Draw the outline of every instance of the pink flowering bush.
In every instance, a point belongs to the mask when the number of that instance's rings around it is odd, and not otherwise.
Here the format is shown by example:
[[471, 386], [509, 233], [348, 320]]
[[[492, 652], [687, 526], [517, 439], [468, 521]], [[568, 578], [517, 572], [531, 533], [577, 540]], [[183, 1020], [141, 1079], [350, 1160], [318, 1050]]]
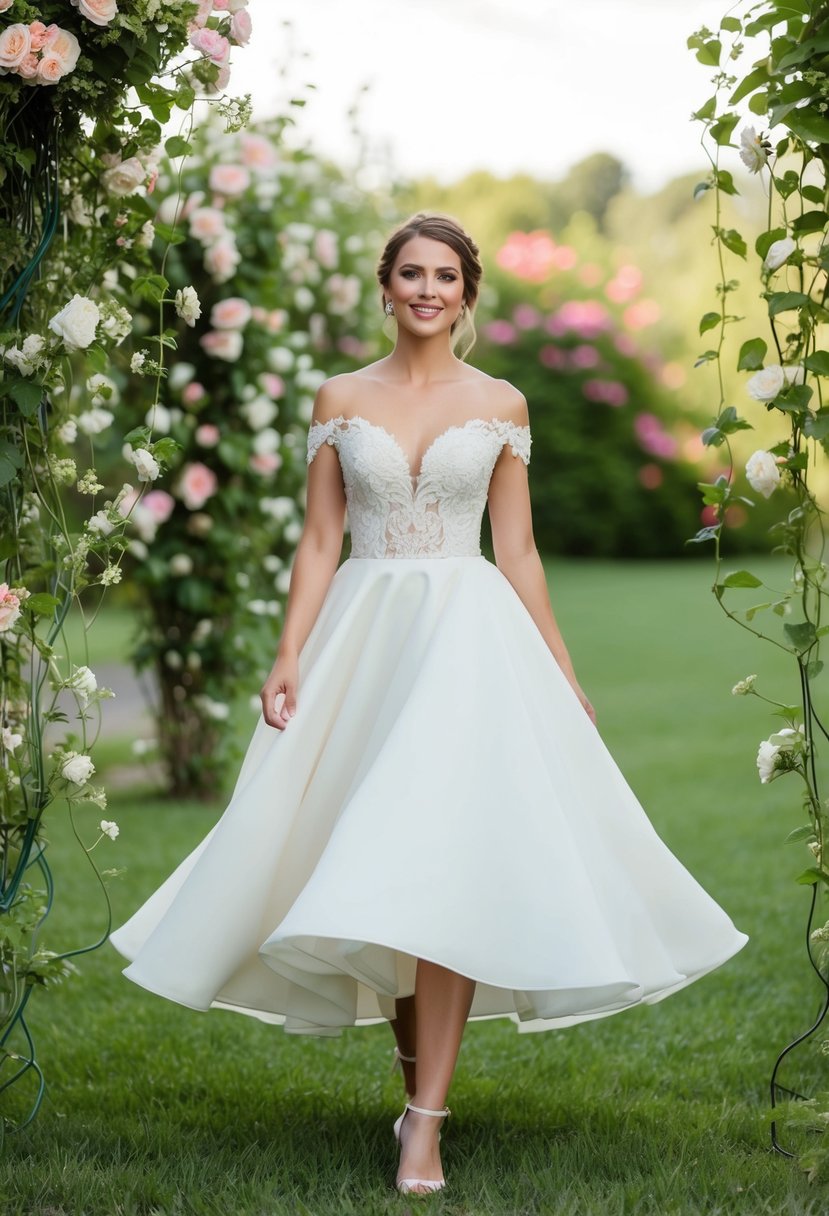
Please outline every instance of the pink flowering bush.
[[[134, 508], [129, 560], [131, 589], [140, 596], [142, 628], [135, 662], [153, 669], [159, 689], [159, 743], [170, 792], [211, 798], [230, 766], [233, 735], [226, 726], [234, 699], [253, 700], [273, 660], [295, 546], [301, 530], [306, 473], [305, 440], [315, 390], [324, 378], [379, 353], [382, 316], [376, 302], [372, 261], [382, 235], [373, 231], [382, 200], [364, 197], [304, 149], [291, 151], [282, 144], [283, 118], [225, 137], [211, 127], [198, 133], [180, 179], [178, 166], [162, 162], [153, 199], [155, 232], [172, 243], [166, 267], [170, 293], [188, 283], [195, 287], [202, 309], [193, 327], [178, 325], [176, 358], [154, 411], [150, 402], [154, 381], [141, 375], [145, 352], [137, 335], [134, 350], [139, 374], [121, 388], [124, 402], [148, 440], [162, 433], [181, 448], [175, 469], [159, 483], [167, 494], [164, 520]], [[142, 324], [151, 325], [152, 311], [148, 306]]]
[[557, 241], [550, 231], [510, 232], [495, 255], [496, 271], [489, 277], [497, 299], [488, 307], [493, 319], [479, 322], [481, 360], [486, 371], [521, 385], [530, 403], [536, 458], [549, 474], [532, 482], [536, 536], [543, 551], [583, 555], [647, 557], [686, 553], [685, 538], [699, 517], [696, 484], [713, 465], [697, 435], [699, 420], [687, 411], [674, 385], [677, 369], [660, 355], [660, 341], [651, 332], [660, 317], [638, 267], [620, 259], [596, 237], [586, 257], [570, 243]]

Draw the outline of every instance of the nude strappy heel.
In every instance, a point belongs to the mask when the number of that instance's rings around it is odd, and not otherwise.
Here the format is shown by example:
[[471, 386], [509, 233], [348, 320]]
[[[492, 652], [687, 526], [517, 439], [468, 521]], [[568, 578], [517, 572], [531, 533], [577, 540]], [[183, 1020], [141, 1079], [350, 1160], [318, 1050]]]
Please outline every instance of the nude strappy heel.
[[[404, 1194], [419, 1194], [436, 1192], [445, 1188], [445, 1180], [435, 1180], [411, 1178], [407, 1178], [397, 1181], [396, 1186], [399, 1193]], [[452, 1114], [447, 1105], [441, 1110], [433, 1110], [415, 1105], [407, 1101], [402, 1113], [395, 1122], [393, 1130], [396, 1139], [399, 1145], [402, 1124], [407, 1111], [411, 1110], [419, 1114], [436, 1117], [443, 1118]], [[413, 1188], [423, 1188], [423, 1190], [417, 1190]], [[438, 1137], [439, 1141], [441, 1137], [440, 1131]]]
[[[393, 1050], [394, 1056], [391, 1068], [391, 1075], [396, 1071], [400, 1071], [401, 1075], [403, 1074], [402, 1062], [416, 1062], [416, 1056], [407, 1056], [401, 1053], [396, 1044]], [[407, 1097], [414, 1096], [409, 1094], [407, 1089]]]

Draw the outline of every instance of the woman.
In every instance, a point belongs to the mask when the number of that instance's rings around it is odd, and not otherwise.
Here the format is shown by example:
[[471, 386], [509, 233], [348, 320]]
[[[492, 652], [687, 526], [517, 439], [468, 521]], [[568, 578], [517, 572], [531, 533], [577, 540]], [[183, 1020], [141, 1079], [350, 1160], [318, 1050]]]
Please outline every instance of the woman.
[[[332, 377], [317, 392], [309, 434], [306, 520], [295, 558], [277, 659], [261, 693], [263, 713], [247, 752], [230, 805], [212, 832], [112, 940], [132, 962], [125, 975], [155, 992], [196, 1008], [225, 1007], [283, 1023], [290, 1033], [339, 1034], [344, 1026], [389, 1020], [410, 1099], [393, 1127], [401, 1149], [396, 1186], [404, 1193], [427, 1194], [445, 1186], [437, 1141], [463, 1031], [469, 1017], [510, 1016], [524, 1031], [560, 1027], [662, 999], [733, 956], [748, 940], [661, 842], [600, 739], [592, 706], [580, 687], [554, 617], [533, 535], [527, 475], [531, 440], [526, 402], [520, 391], [465, 364], [453, 347], [470, 343], [481, 272], [476, 244], [451, 217], [420, 213], [390, 236], [377, 268], [384, 309], [397, 328], [393, 352], [358, 372]], [[495, 565], [479, 552], [483, 507], [489, 507]], [[339, 565], [346, 512], [351, 536], [350, 556]]]

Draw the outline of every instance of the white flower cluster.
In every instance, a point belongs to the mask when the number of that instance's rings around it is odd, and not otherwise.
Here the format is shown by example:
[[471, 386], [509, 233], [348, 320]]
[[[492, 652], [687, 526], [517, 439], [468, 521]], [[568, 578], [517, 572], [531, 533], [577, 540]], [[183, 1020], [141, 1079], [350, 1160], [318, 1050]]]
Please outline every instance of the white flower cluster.
[[807, 749], [807, 742], [804, 729], [802, 725], [795, 728], [785, 728], [760, 743], [756, 762], [761, 783], [766, 784], [785, 771], [791, 771], [796, 765], [796, 757], [805, 753]]

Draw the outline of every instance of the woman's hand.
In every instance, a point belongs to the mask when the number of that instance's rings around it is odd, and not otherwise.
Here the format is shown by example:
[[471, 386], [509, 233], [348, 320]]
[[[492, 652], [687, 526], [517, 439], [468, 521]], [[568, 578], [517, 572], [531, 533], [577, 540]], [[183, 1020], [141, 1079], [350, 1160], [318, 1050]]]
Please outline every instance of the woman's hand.
[[570, 683], [580, 702], [587, 713], [594, 726], [596, 725], [596, 714], [594, 708], [580, 686], [575, 680], [571, 680]]
[[270, 726], [283, 730], [296, 712], [296, 699], [298, 679], [298, 661], [296, 657], [278, 657], [260, 693], [265, 721]]

